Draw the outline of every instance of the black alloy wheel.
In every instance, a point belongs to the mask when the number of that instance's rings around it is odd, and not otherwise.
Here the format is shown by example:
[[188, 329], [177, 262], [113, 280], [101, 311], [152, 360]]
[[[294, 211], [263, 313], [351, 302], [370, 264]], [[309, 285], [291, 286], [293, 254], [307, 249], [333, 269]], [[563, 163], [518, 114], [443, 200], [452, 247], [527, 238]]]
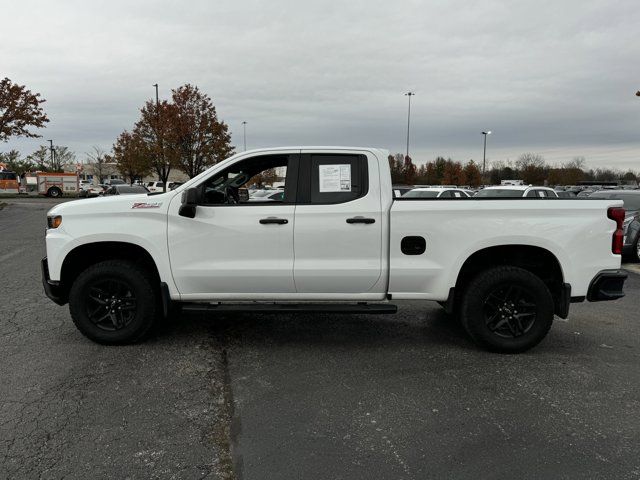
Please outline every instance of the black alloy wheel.
[[488, 329], [496, 335], [505, 338], [516, 338], [525, 334], [530, 331], [536, 319], [537, 310], [535, 299], [522, 287], [515, 285], [503, 285], [496, 288], [489, 293], [484, 303], [483, 311]]
[[137, 301], [133, 291], [125, 281], [118, 279], [109, 279], [107, 280], [97, 280], [88, 285], [88, 298], [86, 304], [85, 311], [88, 318], [99, 328], [106, 331], [112, 331], [119, 330], [129, 325], [135, 317]]

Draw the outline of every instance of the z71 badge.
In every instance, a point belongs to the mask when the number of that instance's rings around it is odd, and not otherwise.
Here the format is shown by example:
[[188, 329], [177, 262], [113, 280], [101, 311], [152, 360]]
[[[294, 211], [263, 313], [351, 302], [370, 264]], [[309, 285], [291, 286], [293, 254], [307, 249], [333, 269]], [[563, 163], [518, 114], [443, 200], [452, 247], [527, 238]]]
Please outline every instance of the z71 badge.
[[137, 202], [139, 203], [134, 203], [131, 208], [134, 209], [140, 209], [159, 208], [162, 204], [162, 202]]

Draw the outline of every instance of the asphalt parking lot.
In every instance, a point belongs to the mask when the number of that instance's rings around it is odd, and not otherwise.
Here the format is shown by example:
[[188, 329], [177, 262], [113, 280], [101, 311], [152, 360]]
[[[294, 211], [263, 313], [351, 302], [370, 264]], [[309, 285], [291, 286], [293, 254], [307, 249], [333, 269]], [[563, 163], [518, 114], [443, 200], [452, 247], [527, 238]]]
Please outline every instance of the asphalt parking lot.
[[511, 356], [489, 354], [476, 348], [436, 304], [402, 303], [398, 315], [385, 316], [309, 314], [305, 315], [227, 315], [215, 317], [189, 313], [163, 324], [145, 344], [122, 347], [105, 347], [88, 342], [73, 326], [67, 308], [54, 305], [42, 293], [38, 260], [44, 255], [45, 214], [51, 201], [15, 199], [0, 209], [0, 303], [0, 478], [200, 478], [277, 479], [572, 478], [640, 479], [640, 267], [632, 265], [625, 298], [617, 302], [573, 305], [569, 321], [556, 321], [547, 339], [532, 352]]

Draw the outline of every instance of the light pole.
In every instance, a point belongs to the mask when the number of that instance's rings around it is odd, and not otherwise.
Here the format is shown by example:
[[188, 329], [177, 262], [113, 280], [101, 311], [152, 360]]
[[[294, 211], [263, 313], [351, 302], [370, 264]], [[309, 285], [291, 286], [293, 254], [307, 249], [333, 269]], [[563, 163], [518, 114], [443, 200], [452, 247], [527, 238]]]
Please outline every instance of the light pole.
[[483, 180], [484, 182], [484, 177], [486, 170], [486, 152], [487, 136], [491, 134], [492, 133], [489, 129], [489, 131], [483, 131], [482, 133], [484, 137], [483, 161], [483, 172], [482, 170], [483, 176]]
[[242, 122], [243, 128], [243, 136], [244, 146], [244, 150], [245, 152], [247, 148], [246, 145], [246, 128], [247, 122], [245, 121]]
[[[156, 84], [151, 85], [155, 87], [156, 105], [156, 126], [160, 151], [161, 160], [164, 161], [164, 155], [162, 137], [161, 133], [160, 118], [159, 101], [158, 88], [159, 86], [157, 82]], [[163, 167], [163, 177], [167, 177], [159, 179], [163, 182], [163, 192], [167, 192], [166, 191], [169, 169], [170, 167], [167, 161]]]
[[50, 144], [50, 151], [51, 167], [54, 168], [54, 159], [55, 153], [53, 145], [53, 140], [49, 139], [51, 140], [47, 140]]
[[406, 152], [406, 156], [409, 157], [409, 148], [410, 128], [410, 124], [411, 102], [411, 97], [416, 95], [415, 94], [414, 92], [408, 92], [403, 95], [408, 96], [408, 112], [407, 129], [407, 133]]

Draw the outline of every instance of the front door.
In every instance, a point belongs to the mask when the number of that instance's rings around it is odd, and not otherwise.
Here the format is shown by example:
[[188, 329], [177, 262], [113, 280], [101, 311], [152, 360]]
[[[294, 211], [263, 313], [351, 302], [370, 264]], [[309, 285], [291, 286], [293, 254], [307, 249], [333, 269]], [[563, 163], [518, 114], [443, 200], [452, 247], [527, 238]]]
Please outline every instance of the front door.
[[[264, 299], [277, 298], [277, 294], [295, 293], [293, 274], [293, 242], [295, 187], [299, 154], [292, 152], [279, 152], [271, 155], [264, 154], [240, 160], [211, 175], [198, 186], [201, 198], [194, 218], [179, 216], [180, 198], [175, 198], [170, 206], [168, 224], [168, 242], [171, 268], [174, 280], [183, 299], [238, 299], [247, 298]], [[273, 195], [280, 192], [284, 195]]]

